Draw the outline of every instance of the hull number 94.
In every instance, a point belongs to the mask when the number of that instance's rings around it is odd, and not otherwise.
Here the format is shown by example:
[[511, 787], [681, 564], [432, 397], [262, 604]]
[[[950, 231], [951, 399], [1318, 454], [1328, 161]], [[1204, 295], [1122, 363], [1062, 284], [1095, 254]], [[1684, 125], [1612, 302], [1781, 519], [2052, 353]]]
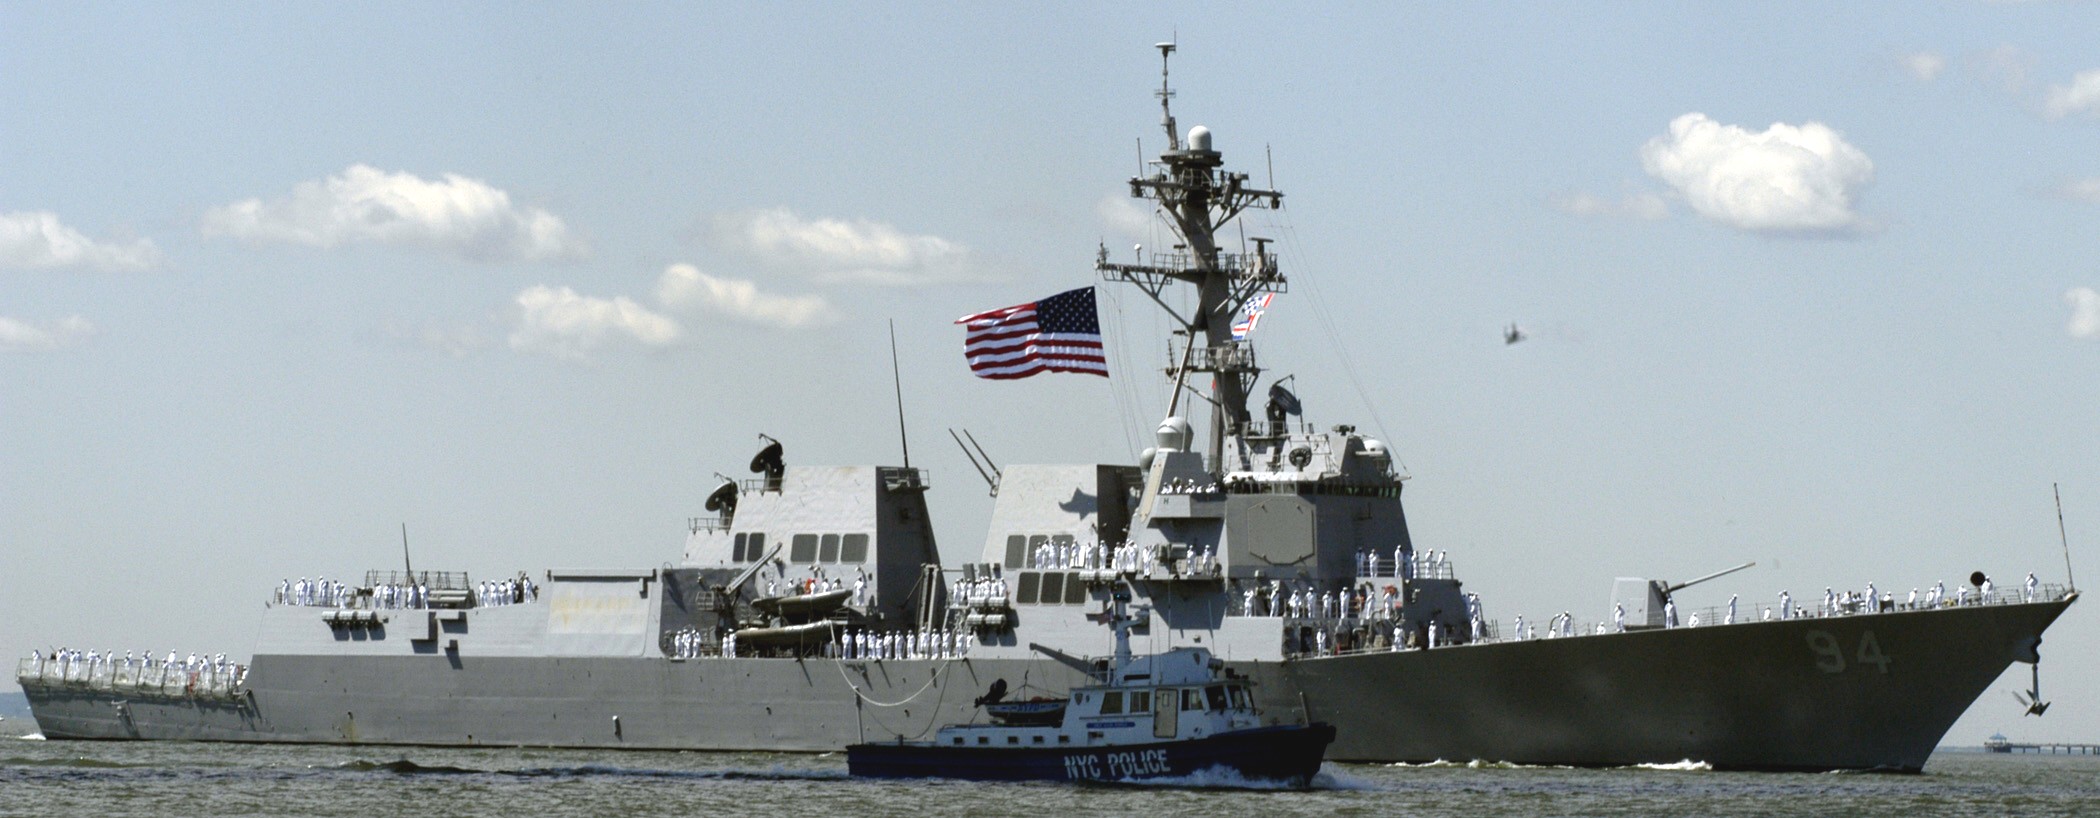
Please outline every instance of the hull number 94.
[[[1805, 635], [1807, 646], [1815, 657], [1816, 667], [1823, 672], [1832, 674], [1844, 672], [1848, 668], [1847, 653], [1839, 639], [1830, 632], [1822, 630], [1808, 630]], [[1883, 651], [1871, 629], [1861, 631], [1856, 649], [1851, 652], [1852, 667], [1873, 666], [1878, 673], [1885, 674], [1891, 659]]]

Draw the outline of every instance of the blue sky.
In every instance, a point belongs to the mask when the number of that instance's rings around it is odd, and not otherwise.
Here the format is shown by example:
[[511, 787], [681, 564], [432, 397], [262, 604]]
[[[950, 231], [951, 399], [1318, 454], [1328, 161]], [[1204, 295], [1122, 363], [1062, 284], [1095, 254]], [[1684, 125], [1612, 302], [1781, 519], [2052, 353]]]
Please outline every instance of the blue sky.
[[[1296, 381], [1314, 423], [1353, 423], [1390, 439], [1412, 476], [1406, 494], [1417, 543], [1446, 550], [1493, 617], [1604, 616], [1613, 576], [1689, 577], [1754, 558], [1760, 567], [1705, 587], [1697, 605], [1874, 584], [1901, 592], [1983, 571], [2064, 580], [2049, 484], [2061, 482], [2073, 558], [2100, 542], [2100, 273], [2092, 238], [2100, 221], [2100, 8], [2082, 3], [1791, 4], [1087, 5], [109, 5], [0, 3], [0, 550], [0, 652], [50, 646], [246, 653], [262, 599], [281, 578], [393, 566], [405, 521], [422, 565], [481, 573], [671, 562], [717, 471], [737, 477], [765, 431], [799, 463], [896, 462], [886, 323], [895, 320], [917, 463], [933, 469], [940, 545], [952, 561], [981, 548], [989, 500], [942, 430], [968, 427], [1001, 462], [1128, 462], [1164, 408], [1162, 323], [1138, 293], [1103, 291], [1115, 378], [970, 379], [953, 318], [1090, 283], [1094, 249], [1164, 244], [1126, 197], [1140, 153], [1159, 151], [1156, 41], [1178, 37], [1176, 116], [1212, 128], [1229, 163], [1287, 192], [1286, 209], [1251, 219], [1246, 234], [1278, 237], [1291, 286], [1261, 325], [1263, 365]], [[2050, 716], [2021, 722], [2003, 679], [1947, 737], [2089, 740], [2100, 733], [2100, 629], [2079, 605], [2043, 646]], [[1532, 337], [1503, 346], [1511, 321]]]

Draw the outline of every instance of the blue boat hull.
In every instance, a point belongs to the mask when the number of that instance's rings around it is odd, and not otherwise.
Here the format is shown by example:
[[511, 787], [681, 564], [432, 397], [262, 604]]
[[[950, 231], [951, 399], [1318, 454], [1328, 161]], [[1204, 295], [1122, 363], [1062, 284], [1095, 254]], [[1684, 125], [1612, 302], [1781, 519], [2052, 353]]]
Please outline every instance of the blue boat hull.
[[1045, 747], [945, 746], [921, 742], [869, 743], [850, 745], [846, 751], [852, 775], [890, 778], [939, 777], [976, 780], [1126, 781], [1186, 777], [1203, 771], [1223, 768], [1245, 778], [1305, 785], [1319, 768], [1325, 750], [1337, 734], [1332, 724], [1316, 723], [1312, 725], [1264, 727], [1196, 739], [1101, 747]]

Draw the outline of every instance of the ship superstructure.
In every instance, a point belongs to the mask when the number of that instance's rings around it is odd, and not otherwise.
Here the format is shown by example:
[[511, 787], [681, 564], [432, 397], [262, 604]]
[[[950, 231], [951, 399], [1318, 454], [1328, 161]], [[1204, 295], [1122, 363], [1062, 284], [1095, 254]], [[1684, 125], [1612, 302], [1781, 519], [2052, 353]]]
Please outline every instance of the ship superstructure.
[[[1311, 427], [1291, 391], [1272, 381], [1258, 417], [1249, 406], [1263, 381], [1252, 341], [1231, 331], [1253, 300], [1285, 290], [1289, 281], [1264, 239], [1229, 252], [1216, 237], [1246, 210], [1279, 207], [1283, 195], [1228, 169], [1207, 128], [1179, 132], [1163, 67], [1174, 47], [1162, 44], [1161, 118], [1168, 144], [1149, 174], [1128, 180], [1131, 195], [1155, 201], [1178, 246], [1126, 265], [1098, 252], [1095, 273], [1106, 283], [1139, 288], [1175, 320], [1169, 408], [1138, 464], [1008, 465], [997, 472], [990, 526], [973, 559], [945, 561], [928, 519], [923, 468], [789, 465], [784, 445], [767, 439], [743, 480], [724, 480], [692, 520], [678, 565], [634, 570], [550, 570], [488, 584], [455, 574], [375, 573], [327, 594], [279, 594], [265, 611], [253, 661], [231, 671], [31, 658], [17, 669], [46, 737], [827, 751], [870, 740], [920, 739], [975, 713], [974, 698], [997, 683], [1056, 697], [1099, 677], [1105, 661], [1089, 655], [1114, 599], [1129, 597], [1144, 613], [1130, 631], [1145, 654], [1200, 648], [1254, 683], [1257, 710], [1276, 724], [1328, 721], [1338, 730], [1329, 758], [1370, 761], [1489, 760], [1574, 766], [1694, 760], [1735, 769], [1919, 769], [1950, 725], [2012, 661], [2037, 662], [2041, 632], [2077, 598], [2075, 589], [2035, 584], [1903, 601], [1799, 602], [1677, 612], [1671, 585], [1639, 581], [1618, 612], [1599, 621], [1494, 622], [1462, 584], [1446, 551], [1414, 549], [1401, 501], [1405, 483], [1386, 444], [1347, 425]], [[1195, 299], [1185, 314], [1168, 291], [1186, 287]]]

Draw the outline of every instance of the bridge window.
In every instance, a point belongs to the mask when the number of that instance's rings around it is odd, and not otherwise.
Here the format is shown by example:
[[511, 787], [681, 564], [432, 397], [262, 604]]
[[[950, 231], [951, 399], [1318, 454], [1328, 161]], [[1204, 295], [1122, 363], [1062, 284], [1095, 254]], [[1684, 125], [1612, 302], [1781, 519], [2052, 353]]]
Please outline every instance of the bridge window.
[[1027, 551], [1026, 538], [1022, 535], [1011, 535], [1007, 538], [1004, 562], [1006, 568], [1018, 568], [1023, 567]]
[[864, 533], [844, 534], [840, 558], [843, 563], [862, 563], [866, 561], [868, 555], [869, 535]]
[[1228, 699], [1223, 685], [1208, 686], [1205, 691], [1208, 708], [1215, 711], [1225, 711], [1228, 707]]
[[1064, 582], [1067, 575], [1059, 572], [1042, 573], [1042, 583], [1039, 601], [1044, 604], [1057, 604], [1063, 595]]
[[1086, 587], [1079, 579], [1077, 572], [1068, 575], [1064, 600], [1065, 604], [1083, 604], [1086, 600]]
[[1123, 713], [1123, 691], [1107, 691], [1102, 694], [1101, 711], [1102, 715], [1116, 715]]
[[1142, 714], [1149, 713], [1152, 707], [1152, 691], [1131, 691], [1129, 695], [1129, 706], [1126, 711], [1133, 714]]
[[1201, 690], [1197, 688], [1191, 688], [1183, 691], [1182, 707], [1183, 711], [1200, 711], [1203, 707], [1203, 699]]
[[840, 535], [836, 534], [823, 534], [820, 543], [819, 561], [826, 563], [833, 563], [838, 561], [839, 557]]
[[749, 540], [743, 561], [750, 562], [763, 559], [765, 555], [764, 551], [766, 538], [763, 532], [754, 532], [749, 535]]
[[749, 534], [745, 533], [738, 533], [734, 535], [733, 548], [733, 561], [738, 562], [743, 562], [747, 561], [747, 551], [746, 551]]
[[1021, 572], [1017, 586], [1017, 602], [1024, 604], [1036, 602], [1041, 574], [1035, 572]]
[[818, 538], [816, 534], [797, 534], [792, 537], [790, 559], [794, 563], [807, 563], [814, 562], [816, 557]]

